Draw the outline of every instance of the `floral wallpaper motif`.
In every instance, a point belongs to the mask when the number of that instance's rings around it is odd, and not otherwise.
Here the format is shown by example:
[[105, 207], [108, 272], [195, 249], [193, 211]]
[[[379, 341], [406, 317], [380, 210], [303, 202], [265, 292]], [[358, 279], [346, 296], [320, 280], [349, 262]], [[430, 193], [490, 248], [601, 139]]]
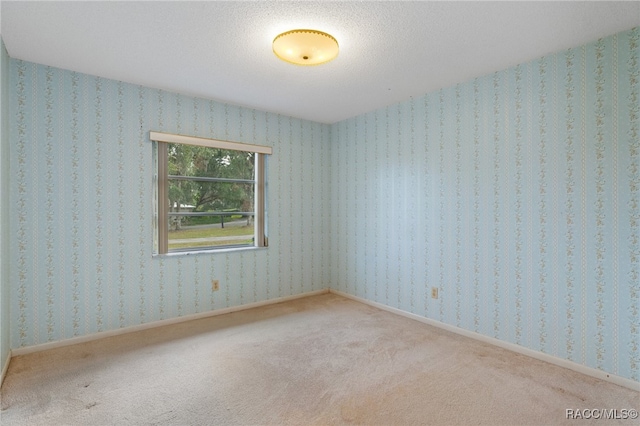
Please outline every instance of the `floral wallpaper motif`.
[[[335, 124], [332, 128], [331, 175], [333, 232], [331, 266], [331, 288], [638, 381], [640, 377], [640, 193], [639, 28], [549, 56]], [[430, 287], [439, 287], [439, 299], [430, 298]]]
[[10, 279], [9, 275], [10, 267], [9, 254], [11, 250], [9, 239], [9, 224], [10, 220], [8, 192], [10, 176], [9, 150], [10, 142], [8, 135], [9, 123], [9, 64], [10, 60], [3, 41], [0, 36], [0, 369], [4, 368], [10, 353], [10, 317], [9, 313], [10, 301]]
[[[329, 215], [322, 210], [329, 198], [329, 150], [330, 126], [134, 85], [11, 59], [10, 64], [10, 113], [12, 177], [10, 182], [11, 246], [11, 348], [18, 348], [165, 319], [324, 289], [328, 281], [327, 263]], [[273, 146], [275, 152], [268, 162], [269, 248], [248, 252], [164, 258], [152, 258], [152, 182], [153, 176], [152, 145], [148, 138], [150, 129]], [[211, 279], [220, 279], [221, 289], [216, 292], [211, 291]]]
[[[630, 291], [622, 293], [622, 298], [629, 296], [629, 306], [625, 309], [617, 309], [622, 312], [621, 318], [630, 317], [630, 326], [631, 338], [626, 347], [622, 349], [637, 355], [630, 360], [634, 379], [638, 380], [640, 365], [640, 312], [640, 64], [639, 60], [640, 52], [640, 30], [636, 29], [628, 37], [628, 47], [631, 53], [630, 57], [622, 68], [627, 71], [628, 87], [628, 95], [622, 101], [623, 105], [622, 110], [627, 109], [628, 125], [626, 132], [622, 132], [624, 143], [628, 145], [628, 151], [621, 154], [628, 156], [627, 166], [621, 165], [620, 169], [627, 171], [628, 180], [627, 187], [620, 185], [622, 191], [629, 194], [628, 201], [619, 203], [629, 216], [630, 230], [628, 234], [620, 231], [619, 235], [628, 235], [625, 253], [621, 255], [621, 264], [629, 265], [628, 271], [615, 271], [622, 272], [618, 276], [626, 277], [623, 282], [623, 290], [628, 285]], [[626, 37], [621, 37], [624, 43]]]

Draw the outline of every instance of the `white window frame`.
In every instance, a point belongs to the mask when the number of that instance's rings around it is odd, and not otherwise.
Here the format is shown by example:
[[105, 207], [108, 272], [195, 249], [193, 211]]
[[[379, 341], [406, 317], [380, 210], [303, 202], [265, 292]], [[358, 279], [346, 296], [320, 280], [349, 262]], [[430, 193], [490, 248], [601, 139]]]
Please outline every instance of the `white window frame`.
[[229, 249], [229, 246], [195, 247], [190, 250], [168, 251], [168, 226], [160, 226], [160, 224], [168, 224], [168, 166], [167, 143], [194, 145], [213, 148], [255, 153], [254, 173], [255, 177], [254, 228], [254, 245], [248, 247], [268, 247], [268, 241], [266, 233], [266, 156], [272, 154], [272, 148], [267, 146], [205, 138], [150, 131], [150, 140], [156, 144], [156, 159], [157, 165], [155, 179], [156, 189], [154, 203], [155, 214], [154, 219], [154, 253], [159, 255], [179, 253], [206, 252], [212, 252]]

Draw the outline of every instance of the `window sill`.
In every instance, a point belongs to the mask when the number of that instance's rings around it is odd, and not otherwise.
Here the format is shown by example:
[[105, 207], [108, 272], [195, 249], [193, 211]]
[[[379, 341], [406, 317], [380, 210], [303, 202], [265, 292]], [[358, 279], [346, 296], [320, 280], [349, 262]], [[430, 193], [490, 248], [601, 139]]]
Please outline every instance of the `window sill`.
[[169, 258], [187, 256], [212, 255], [214, 254], [236, 252], [249, 251], [264, 250], [269, 248], [267, 247], [261, 247], [249, 246], [247, 247], [234, 247], [224, 248], [209, 250], [199, 250], [179, 252], [174, 252], [163, 254], [153, 254], [152, 257], [155, 258]]

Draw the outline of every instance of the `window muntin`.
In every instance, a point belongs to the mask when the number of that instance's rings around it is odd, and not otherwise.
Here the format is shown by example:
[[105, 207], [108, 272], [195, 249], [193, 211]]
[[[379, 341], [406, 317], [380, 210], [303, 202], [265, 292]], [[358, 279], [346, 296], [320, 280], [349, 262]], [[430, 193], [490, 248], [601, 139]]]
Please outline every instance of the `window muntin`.
[[156, 210], [155, 219], [154, 252], [159, 254], [245, 247], [263, 247], [267, 245], [265, 228], [266, 202], [266, 184], [265, 180], [266, 158], [265, 152], [272, 152], [269, 147], [151, 132], [151, 139], [155, 141], [154, 147], [158, 173], [156, 177], [157, 186], [155, 206]]

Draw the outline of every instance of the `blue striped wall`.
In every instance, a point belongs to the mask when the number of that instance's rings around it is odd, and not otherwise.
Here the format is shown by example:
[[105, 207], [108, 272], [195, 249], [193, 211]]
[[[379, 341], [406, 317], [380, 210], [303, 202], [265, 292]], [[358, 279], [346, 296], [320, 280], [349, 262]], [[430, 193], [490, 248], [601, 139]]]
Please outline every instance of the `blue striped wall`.
[[9, 130], [9, 57], [1, 37], [0, 38], [0, 374], [7, 361], [10, 351], [10, 301], [9, 272], [10, 268], [9, 255], [10, 251], [9, 236], [9, 190], [10, 172], [9, 153], [10, 149]]
[[[155, 321], [327, 288], [328, 276], [328, 217], [324, 208], [329, 199], [329, 126], [67, 71], [11, 59], [11, 154], [12, 174], [10, 198], [11, 220], [11, 348], [35, 345]], [[152, 146], [147, 136], [150, 130], [169, 132], [273, 146], [274, 153], [268, 165], [269, 248], [250, 251], [152, 259]], [[221, 291], [211, 292], [211, 279], [220, 279]]]
[[[640, 377], [640, 67], [639, 28], [601, 40], [346, 120], [332, 125], [331, 182], [331, 221], [332, 225], [331, 288], [638, 381]], [[439, 299], [431, 299], [430, 287], [439, 288]]]

